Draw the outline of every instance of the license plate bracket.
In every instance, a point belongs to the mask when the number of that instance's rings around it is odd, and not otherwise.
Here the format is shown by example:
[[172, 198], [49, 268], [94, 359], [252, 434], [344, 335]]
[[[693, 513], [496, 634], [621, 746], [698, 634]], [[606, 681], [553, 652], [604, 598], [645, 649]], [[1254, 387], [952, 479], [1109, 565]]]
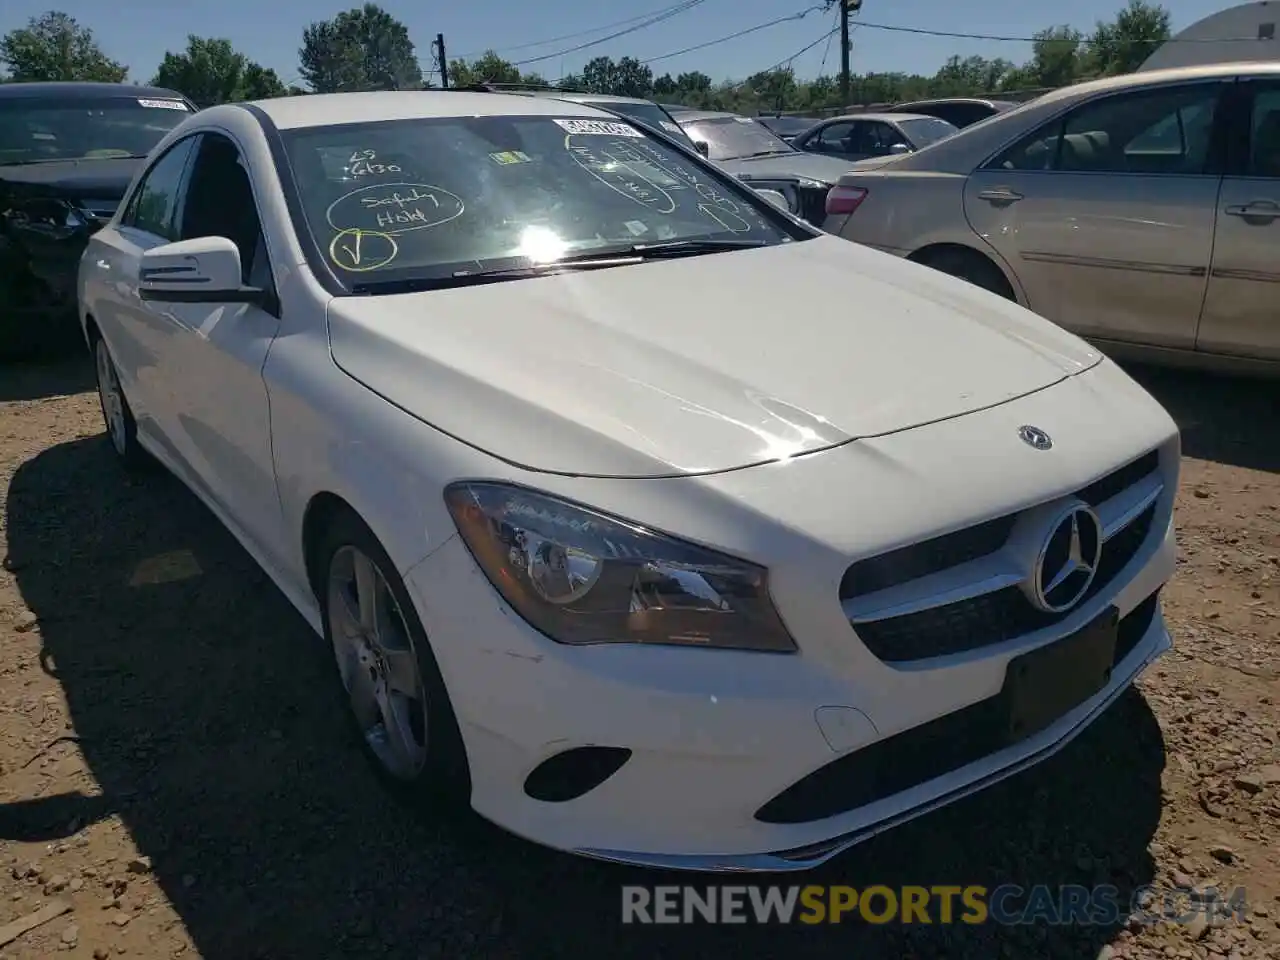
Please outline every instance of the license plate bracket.
[[1014, 658], [1009, 662], [1002, 692], [1007, 711], [1006, 737], [1009, 743], [1016, 743], [1045, 729], [1071, 710], [1103, 689], [1109, 681], [1118, 637], [1118, 609], [1110, 606], [1106, 611], [1074, 634]]

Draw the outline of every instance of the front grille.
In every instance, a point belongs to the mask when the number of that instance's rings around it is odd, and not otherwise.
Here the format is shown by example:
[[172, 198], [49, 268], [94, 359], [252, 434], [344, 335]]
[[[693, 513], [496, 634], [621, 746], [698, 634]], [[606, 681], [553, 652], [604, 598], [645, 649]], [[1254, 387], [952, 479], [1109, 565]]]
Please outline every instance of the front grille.
[[[957, 653], [1001, 643], [1060, 622], [1073, 612], [1046, 613], [1033, 606], [1016, 585], [966, 600], [926, 609], [920, 612], [857, 625], [858, 635], [875, 656], [888, 662], [910, 661]], [[1155, 505], [1147, 508], [1137, 520], [1106, 542], [1094, 580], [1080, 603], [1084, 604], [1107, 588], [1138, 552], [1150, 531], [1155, 512]]]
[[[959, 653], [1002, 643], [1058, 623], [1073, 612], [1047, 613], [1032, 605], [1018, 584], [1004, 584], [952, 602], [918, 603], [909, 611], [877, 619], [874, 615], [855, 619], [854, 626], [864, 645], [879, 659], [893, 664]], [[1020, 515], [1011, 514], [854, 563], [841, 579], [840, 598], [847, 608], [874, 594], [992, 556], [1004, 546]], [[1076, 608], [1107, 590], [1141, 550], [1155, 524], [1157, 502], [1148, 495], [1145, 508], [1127, 517], [1127, 524], [1112, 532], [1103, 547], [1100, 563], [1090, 588]], [[1152, 451], [1077, 491], [1074, 495], [1096, 509], [1138, 488], [1159, 469], [1159, 451]]]
[[[839, 758], [804, 777], [759, 808], [755, 819], [772, 824], [806, 823], [845, 813], [897, 794], [973, 763], [1010, 745], [1007, 704], [1002, 693], [877, 742]], [[1119, 621], [1111, 669], [1120, 666], [1147, 632], [1157, 612], [1158, 590]], [[1065, 708], [1063, 715], [1079, 704]]]

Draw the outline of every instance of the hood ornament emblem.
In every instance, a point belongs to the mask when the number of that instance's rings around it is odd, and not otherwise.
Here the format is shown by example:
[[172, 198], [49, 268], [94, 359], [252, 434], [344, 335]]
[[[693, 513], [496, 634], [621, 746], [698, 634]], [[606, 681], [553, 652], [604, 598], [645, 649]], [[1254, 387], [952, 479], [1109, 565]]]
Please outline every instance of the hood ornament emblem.
[[1052, 438], [1043, 430], [1033, 425], [1023, 425], [1018, 428], [1018, 436], [1025, 443], [1035, 449], [1043, 451], [1051, 449], [1053, 445]]

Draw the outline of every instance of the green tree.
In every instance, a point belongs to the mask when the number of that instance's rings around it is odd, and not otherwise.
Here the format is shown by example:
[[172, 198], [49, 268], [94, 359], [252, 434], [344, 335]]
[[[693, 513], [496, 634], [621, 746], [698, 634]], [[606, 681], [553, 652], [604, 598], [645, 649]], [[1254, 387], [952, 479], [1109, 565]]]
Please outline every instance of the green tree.
[[222, 38], [205, 38], [189, 35], [186, 50], [181, 53], [167, 52], [152, 82], [156, 85], [180, 91], [201, 107], [242, 100], [261, 99], [283, 95], [286, 89], [274, 71], [253, 62], [233, 48], [230, 40]]
[[1068, 26], [1054, 26], [1034, 33], [1033, 56], [1026, 69], [1037, 87], [1058, 87], [1074, 83], [1081, 75], [1085, 66], [1081, 43], [1083, 38], [1081, 32]]
[[799, 90], [794, 71], [791, 67], [757, 73], [748, 78], [745, 85], [754, 96], [759, 105], [776, 110], [784, 110], [797, 103]]
[[364, 6], [340, 13], [331, 20], [312, 23], [304, 30], [302, 46], [299, 51], [301, 76], [316, 93], [378, 90], [419, 89], [424, 86], [421, 69], [406, 26], [375, 4], [367, 2]]
[[603, 56], [592, 59], [583, 68], [581, 81], [587, 92], [612, 94], [617, 96], [650, 97], [653, 91], [653, 76], [650, 68], [631, 57], [624, 57], [615, 62], [611, 58]]
[[461, 87], [483, 82], [508, 84], [526, 82], [519, 68], [499, 56], [494, 50], [490, 49], [479, 58], [473, 61], [453, 60], [448, 67], [451, 85]]
[[240, 99], [249, 100], [267, 99], [291, 94], [273, 69], [264, 67], [250, 60], [245, 67], [240, 90]]
[[706, 93], [712, 89], [713, 82], [711, 77], [699, 71], [692, 71], [679, 74], [676, 79], [677, 89], [694, 93]]
[[31, 18], [26, 26], [12, 30], [0, 39], [0, 60], [8, 69], [12, 81], [20, 82], [41, 81], [78, 81], [123, 82], [128, 75], [128, 68], [106, 56], [98, 46], [90, 29], [83, 27], [72, 17], [62, 12], [50, 11], [38, 17]]
[[1088, 40], [1088, 61], [1090, 71], [1099, 75], [1115, 75], [1133, 72], [1171, 35], [1169, 11], [1161, 6], [1148, 3], [1144, 0], [1130, 0], [1111, 23], [1099, 22]]

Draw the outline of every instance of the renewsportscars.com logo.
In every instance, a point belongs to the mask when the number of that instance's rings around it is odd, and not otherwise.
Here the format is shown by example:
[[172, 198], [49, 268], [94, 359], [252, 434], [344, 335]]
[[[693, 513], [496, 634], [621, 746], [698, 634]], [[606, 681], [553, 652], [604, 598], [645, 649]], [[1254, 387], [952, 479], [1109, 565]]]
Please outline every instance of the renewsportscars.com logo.
[[1168, 922], [1185, 924], [1200, 916], [1212, 924], [1230, 916], [1242, 922], [1248, 911], [1243, 887], [1220, 893], [1216, 888], [1197, 890], [1178, 888], [1164, 890], [1146, 885], [1124, 895], [1116, 886], [1039, 885], [1028, 888], [1012, 884], [991, 888], [977, 885], [889, 886], [875, 885], [860, 889], [850, 886], [656, 886], [623, 886], [622, 891], [622, 921], [628, 924], [791, 924], [831, 924], [845, 922], [927, 924], [1071, 925], [1078, 926]]

